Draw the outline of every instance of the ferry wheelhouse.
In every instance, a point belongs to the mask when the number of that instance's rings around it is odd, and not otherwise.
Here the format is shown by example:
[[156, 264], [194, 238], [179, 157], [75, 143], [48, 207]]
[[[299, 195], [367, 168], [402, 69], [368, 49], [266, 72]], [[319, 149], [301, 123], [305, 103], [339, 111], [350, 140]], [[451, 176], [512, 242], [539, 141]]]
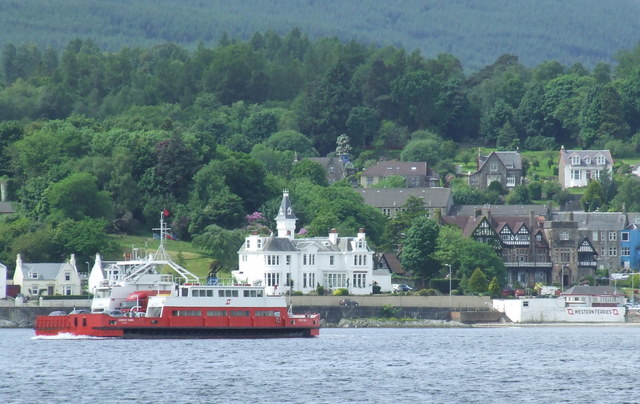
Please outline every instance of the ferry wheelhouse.
[[[281, 337], [311, 337], [319, 335], [320, 319], [318, 314], [294, 314], [284, 295], [266, 295], [264, 287], [233, 283], [229, 280], [223, 281], [215, 277], [208, 278], [205, 284], [200, 283], [198, 277], [172, 261], [164, 249], [165, 234], [168, 229], [164, 227], [164, 218], [161, 216], [160, 245], [156, 253], [141, 260], [135, 259], [113, 263], [103, 270], [99, 268], [103, 277], [95, 288], [90, 313], [73, 313], [66, 315], [37, 316], [35, 326], [36, 336], [50, 336], [64, 334], [80, 336], [130, 338], [258, 338]], [[159, 272], [166, 266], [171, 267], [178, 276]]]

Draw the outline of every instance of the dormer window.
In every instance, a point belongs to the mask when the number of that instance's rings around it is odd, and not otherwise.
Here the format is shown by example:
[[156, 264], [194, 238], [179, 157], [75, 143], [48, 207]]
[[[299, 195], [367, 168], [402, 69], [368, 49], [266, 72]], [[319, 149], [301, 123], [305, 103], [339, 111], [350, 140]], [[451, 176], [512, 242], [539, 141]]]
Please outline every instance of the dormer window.
[[585, 164], [589, 164], [587, 165], [591, 164], [591, 159], [590, 157], [586, 157], [585, 160]]
[[576, 165], [580, 164], [580, 157], [576, 155], [575, 155], [571, 157], [571, 164]]
[[490, 170], [491, 172], [495, 172], [498, 171], [498, 164], [496, 163], [490, 163]]
[[605, 163], [605, 157], [603, 156], [597, 156], [596, 159], [596, 163], [599, 165], [604, 165]]
[[31, 279], [38, 279], [38, 273], [36, 272], [28, 272], [28, 278]]
[[257, 240], [257, 247], [258, 249], [262, 248], [262, 241], [259, 237]]

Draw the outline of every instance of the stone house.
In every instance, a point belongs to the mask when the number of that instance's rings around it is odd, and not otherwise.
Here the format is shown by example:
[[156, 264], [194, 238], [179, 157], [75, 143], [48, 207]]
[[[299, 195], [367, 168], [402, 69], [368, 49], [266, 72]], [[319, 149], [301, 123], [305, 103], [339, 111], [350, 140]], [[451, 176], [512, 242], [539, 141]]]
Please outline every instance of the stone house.
[[471, 187], [487, 190], [490, 184], [495, 181], [500, 183], [504, 189], [509, 190], [522, 183], [523, 174], [522, 171], [522, 160], [519, 152], [515, 151], [495, 151], [486, 156], [477, 155], [477, 171], [469, 174], [468, 182]]
[[429, 170], [426, 162], [404, 162], [391, 160], [389, 161], [381, 161], [365, 170], [361, 175], [360, 180], [360, 186], [363, 188], [369, 188], [386, 178], [392, 176], [400, 176], [405, 178], [407, 188], [417, 188], [436, 187], [440, 186], [440, 179], [438, 175]]
[[450, 188], [439, 188], [363, 188], [357, 190], [364, 199], [364, 203], [378, 209], [385, 215], [390, 218], [395, 218], [399, 212], [403, 211], [408, 199], [412, 196], [422, 199], [425, 207], [432, 218], [436, 209], [447, 213], [452, 205], [452, 196]]

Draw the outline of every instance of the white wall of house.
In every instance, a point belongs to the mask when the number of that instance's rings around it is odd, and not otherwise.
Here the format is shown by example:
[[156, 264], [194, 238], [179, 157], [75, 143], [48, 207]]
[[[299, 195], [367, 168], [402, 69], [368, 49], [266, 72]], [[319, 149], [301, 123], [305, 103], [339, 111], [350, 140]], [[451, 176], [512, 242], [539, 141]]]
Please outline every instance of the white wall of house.
[[6, 290], [7, 292], [7, 270], [6, 266], [0, 263], [0, 299], [3, 299], [7, 297]]

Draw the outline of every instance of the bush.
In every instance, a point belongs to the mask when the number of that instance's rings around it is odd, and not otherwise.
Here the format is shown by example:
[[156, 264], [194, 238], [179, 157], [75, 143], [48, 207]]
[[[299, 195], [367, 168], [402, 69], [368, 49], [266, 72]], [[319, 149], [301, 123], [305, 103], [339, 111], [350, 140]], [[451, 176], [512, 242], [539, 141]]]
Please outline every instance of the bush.
[[348, 296], [349, 294], [348, 289], [344, 288], [337, 288], [333, 293], [334, 296]]
[[316, 289], [316, 291], [319, 296], [323, 296], [325, 291], [323, 286], [319, 285], [318, 285]]
[[304, 295], [302, 291], [295, 291], [291, 294], [294, 296], [302, 296]]
[[454, 296], [459, 296], [461, 294], [459, 290], [458, 289], [454, 289], [451, 291], [451, 295]]
[[[429, 287], [435, 289], [444, 294], [444, 293], [448, 294], [449, 290], [449, 279], [430, 279], [429, 282]], [[458, 288], [461, 279], [451, 279], [451, 288], [454, 289]]]
[[382, 307], [381, 313], [382, 317], [387, 318], [392, 318], [397, 316], [400, 311], [400, 308], [398, 308], [392, 305], [388, 304], [387, 304]]

